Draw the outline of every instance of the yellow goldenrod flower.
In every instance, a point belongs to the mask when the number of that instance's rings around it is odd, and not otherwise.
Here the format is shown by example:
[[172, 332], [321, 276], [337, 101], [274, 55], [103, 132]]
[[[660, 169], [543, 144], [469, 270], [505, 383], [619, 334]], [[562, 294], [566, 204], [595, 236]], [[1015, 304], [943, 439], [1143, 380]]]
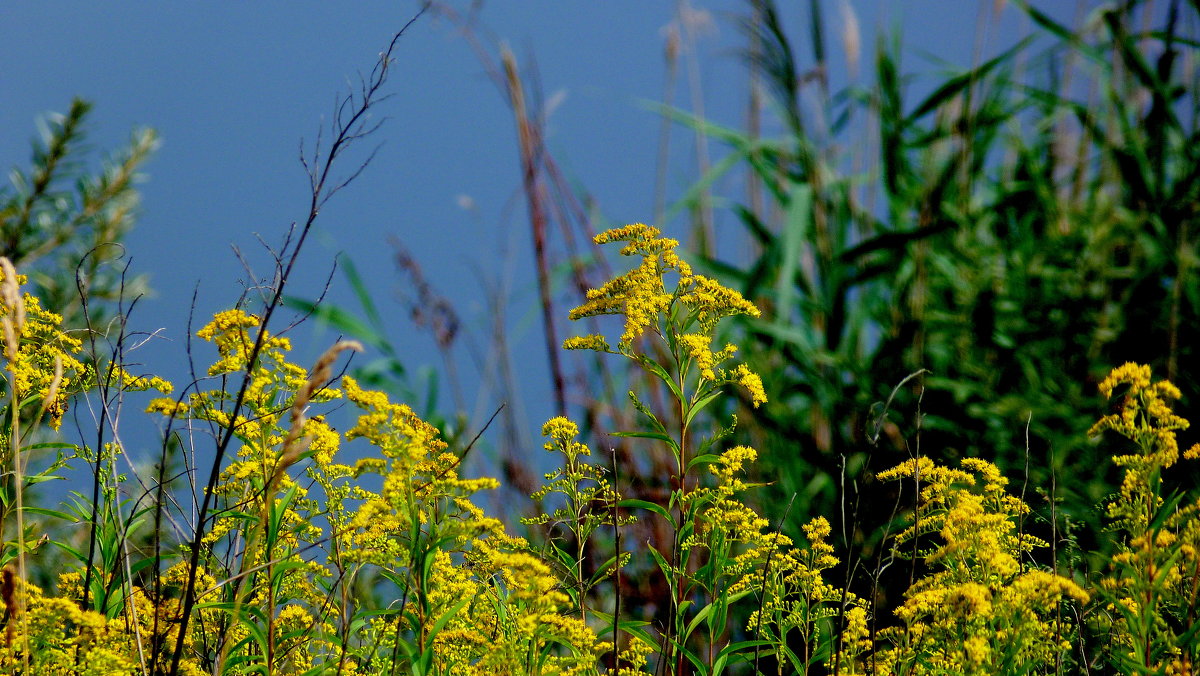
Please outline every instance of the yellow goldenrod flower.
[[[8, 396], [14, 393], [20, 402], [32, 400], [41, 402], [41, 411], [48, 414], [47, 425], [57, 431], [66, 412], [69, 399], [75, 394], [94, 385], [94, 373], [75, 357], [81, 349], [81, 341], [61, 330], [62, 316], [41, 308], [39, 298], [19, 291], [19, 285], [25, 282], [25, 276], [14, 274], [7, 282], [0, 271], [0, 286], [5, 290], [0, 305], [0, 317], [5, 325], [5, 348]], [[1, 258], [9, 270], [11, 265]], [[8, 440], [2, 440], [0, 445], [6, 445]]]
[[752, 371], [744, 364], [738, 364], [730, 375], [730, 380], [736, 383], [748, 391], [753, 405], [756, 408], [767, 401], [767, 397], [760, 376]]
[[178, 402], [170, 398], [155, 398], [148, 403], [145, 413], [158, 413], [170, 417], [180, 417], [187, 413], [189, 409], [189, 405], [184, 402]]
[[562, 346], [563, 350], [590, 350], [600, 352], [612, 352], [604, 336], [595, 334], [590, 334], [585, 336], [573, 337], [565, 339]]
[[[712, 279], [693, 273], [690, 266], [675, 253], [678, 241], [660, 236], [658, 229], [642, 224], [633, 224], [601, 233], [594, 238], [597, 243], [626, 242], [620, 253], [626, 256], [641, 256], [641, 262], [632, 269], [587, 292], [585, 302], [571, 311], [568, 317], [573, 320], [602, 315], [622, 315], [626, 322], [615, 352], [637, 360], [645, 358], [632, 351], [634, 341], [649, 333], [678, 346], [678, 358], [687, 360], [699, 375], [699, 387], [706, 388], [732, 383], [745, 387], [755, 408], [767, 400], [760, 377], [743, 363], [726, 370], [717, 367], [732, 357], [738, 348], [731, 344], [718, 352], [711, 349], [717, 324], [723, 318], [739, 315], [759, 317], [759, 310], [737, 292]], [[587, 349], [604, 352], [613, 352], [603, 335], [590, 335], [565, 339], [563, 349]], [[665, 280], [668, 274], [678, 275], [674, 287], [670, 290]], [[676, 330], [671, 322], [679, 322], [687, 330]]]
[[[1064, 602], [1086, 603], [1089, 597], [1073, 580], [1047, 571], [1023, 567], [1020, 560], [1026, 553], [1048, 544], [1018, 529], [1018, 521], [1029, 509], [1020, 499], [1006, 494], [1007, 480], [995, 465], [978, 458], [963, 458], [961, 470], [939, 466], [927, 457], [916, 457], [878, 475], [881, 480], [912, 478], [922, 486], [911, 525], [894, 538], [894, 550], [899, 557], [916, 550], [932, 571], [912, 583], [895, 615], [904, 624], [879, 632], [885, 643], [873, 656], [880, 672], [988, 674], [997, 663], [1016, 673], [1042, 672], [1060, 660], [1066, 648], [1058, 638], [1070, 630], [1068, 615], [1059, 611]], [[928, 541], [935, 534], [941, 542]]]

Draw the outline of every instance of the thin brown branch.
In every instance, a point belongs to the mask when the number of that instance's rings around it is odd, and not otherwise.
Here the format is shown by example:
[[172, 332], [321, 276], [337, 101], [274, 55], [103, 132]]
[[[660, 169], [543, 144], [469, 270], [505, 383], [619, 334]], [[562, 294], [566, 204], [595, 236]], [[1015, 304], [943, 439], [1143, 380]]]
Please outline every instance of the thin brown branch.
[[[335, 123], [332, 129], [334, 139], [323, 159], [316, 156], [308, 163], [311, 194], [308, 215], [291, 249], [283, 252], [281, 258], [287, 261], [277, 282], [271, 299], [264, 309], [255, 342], [248, 352], [246, 368], [233, 403], [233, 412], [239, 410], [245, 401], [251, 382], [251, 375], [263, 348], [271, 318], [282, 304], [284, 292], [297, 263], [301, 250], [322, 207], [345, 183], [327, 189], [327, 181], [338, 157], [355, 138], [360, 138], [368, 110], [377, 103], [377, 94], [387, 79], [394, 51], [400, 38], [426, 10], [427, 4], [396, 33], [380, 57], [358, 96], [348, 95], [341, 108], [355, 111], [344, 124]], [[195, 585], [209, 510], [224, 459], [237, 430], [236, 415], [231, 415], [230, 423], [224, 428], [215, 453], [195, 526], [195, 534], [190, 546], [188, 578], [183, 598], [177, 638], [168, 673], [174, 676], [178, 674], [188, 634], [188, 627], [196, 600]]]

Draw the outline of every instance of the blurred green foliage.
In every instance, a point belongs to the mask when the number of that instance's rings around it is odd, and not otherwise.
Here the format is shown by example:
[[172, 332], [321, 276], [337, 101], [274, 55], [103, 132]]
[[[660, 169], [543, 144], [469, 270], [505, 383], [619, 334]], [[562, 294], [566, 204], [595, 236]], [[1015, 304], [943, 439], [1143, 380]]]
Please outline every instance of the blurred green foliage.
[[731, 155], [703, 176], [680, 209], [693, 208], [722, 172], [744, 172], [749, 197], [735, 209], [752, 254], [747, 261], [708, 256], [700, 262], [761, 306], [763, 319], [742, 321], [743, 343], [753, 368], [763, 374], [771, 402], [739, 427], [760, 450], [778, 497], [798, 496], [787, 529], [793, 531], [811, 515], [841, 513], [863, 539], [894, 509], [896, 497], [874, 486], [858, 491], [869, 474], [919, 452], [944, 461], [967, 455], [991, 459], [1030, 492], [1055, 493], [1055, 519], [1094, 519], [1092, 506], [1115, 490], [1115, 478], [1085, 433], [1103, 406], [1095, 385], [1112, 366], [1132, 359], [1150, 364], [1181, 387], [1185, 409], [1196, 402], [1200, 289], [1196, 276], [1200, 163], [1197, 8], [1196, 3], [1111, 3], [1099, 6], [1077, 26], [1064, 26], [1024, 1], [1015, 3], [1033, 28], [1029, 36], [978, 65], [942, 76], [920, 97], [900, 61], [900, 39], [878, 41], [872, 84], [835, 90], [827, 80], [827, 32], [815, 0], [810, 6], [807, 66], [772, 2], [755, 0], [746, 23], [752, 76], [770, 90], [783, 134], [769, 139], [670, 110], [669, 114], [729, 147]]
[[141, 177], [139, 170], [161, 143], [153, 129], [135, 129], [127, 146], [104, 159], [98, 166], [89, 166], [84, 132], [92, 104], [74, 98], [67, 113], [50, 115], [41, 121], [39, 137], [34, 140], [30, 169], [13, 168], [9, 174], [9, 185], [0, 185], [0, 253], [31, 279], [32, 290], [47, 306], [63, 314], [66, 327], [79, 328], [86, 324], [82, 291], [86, 291], [88, 318], [97, 327], [113, 316], [112, 304], [139, 296], [150, 290], [144, 276], [126, 277], [123, 264], [113, 264], [125, 255], [121, 243], [134, 225], [140, 200], [136, 185]]

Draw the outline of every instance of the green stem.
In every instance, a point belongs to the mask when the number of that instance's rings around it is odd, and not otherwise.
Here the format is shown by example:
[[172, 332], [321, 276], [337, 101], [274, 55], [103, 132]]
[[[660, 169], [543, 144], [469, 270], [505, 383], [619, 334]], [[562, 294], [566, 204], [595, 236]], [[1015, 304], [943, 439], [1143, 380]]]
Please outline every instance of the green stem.
[[680, 530], [684, 527], [685, 509], [685, 500], [687, 493], [687, 451], [688, 403], [685, 391], [686, 361], [682, 360], [676, 351], [673, 351], [677, 367], [680, 415], [679, 451], [677, 458], [677, 470], [679, 481], [677, 505], [679, 514], [674, 535], [673, 552], [676, 564], [676, 597], [674, 601], [675, 617], [675, 637], [679, 644], [675, 649], [675, 673], [679, 676], [683, 676], [684, 646], [683, 630], [686, 624], [682, 609], [686, 594], [686, 577], [684, 569], [686, 565], [683, 556]]

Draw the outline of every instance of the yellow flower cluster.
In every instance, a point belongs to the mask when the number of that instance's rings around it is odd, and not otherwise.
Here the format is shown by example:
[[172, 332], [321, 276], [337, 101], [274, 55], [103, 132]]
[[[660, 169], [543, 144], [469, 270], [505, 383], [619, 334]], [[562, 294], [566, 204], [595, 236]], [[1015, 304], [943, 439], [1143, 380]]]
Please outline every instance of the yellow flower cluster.
[[[1149, 366], [1127, 363], [1112, 371], [1098, 386], [1103, 397], [1110, 398], [1116, 388], [1125, 385], [1128, 389], [1122, 400], [1120, 412], [1103, 416], [1089, 431], [1089, 436], [1094, 436], [1105, 430], [1112, 430], [1139, 444], [1145, 451], [1138, 454], [1147, 462], [1161, 468], [1171, 467], [1179, 457], [1179, 449], [1175, 431], [1188, 429], [1189, 421], [1174, 413], [1167, 401], [1181, 396], [1177, 387], [1168, 381], [1151, 382], [1151, 371]], [[1131, 456], [1116, 456], [1113, 461], [1121, 466], [1141, 463]], [[1200, 454], [1200, 443], [1185, 452], [1185, 457], [1193, 458]]]
[[[61, 329], [62, 317], [41, 307], [40, 299], [27, 293], [21, 294], [18, 287], [26, 281], [25, 275], [15, 275], [12, 280], [6, 280], [0, 267], [0, 287], [6, 288], [0, 306], [0, 318], [6, 326], [5, 344], [7, 391], [3, 394], [16, 398], [18, 408], [26, 401], [40, 401], [42, 410], [47, 414], [47, 424], [51, 429], [58, 430], [70, 397], [94, 384], [92, 371], [75, 357], [81, 349], [81, 342]], [[3, 439], [0, 445], [7, 447], [8, 439]], [[12, 270], [6, 259], [4, 268]]]
[[678, 336], [679, 342], [683, 345], [685, 352], [693, 361], [696, 366], [700, 371], [702, 379], [712, 381], [718, 379], [714, 369], [716, 365], [730, 358], [738, 350], [735, 345], [729, 344], [721, 351], [714, 353], [711, 349], [713, 336], [703, 333], [689, 333]]
[[574, 320], [592, 316], [611, 314], [624, 314], [625, 326], [617, 349], [624, 351], [649, 328], [656, 325], [659, 316], [668, 309], [674, 297], [666, 292], [661, 278], [666, 270], [658, 256], [646, 256], [641, 264], [623, 275], [607, 282], [598, 289], [588, 290], [586, 303], [571, 310], [569, 317]]
[[[742, 363], [729, 370], [717, 368], [735, 354], [737, 347], [731, 344], [713, 351], [714, 332], [720, 319], [737, 315], [760, 316], [759, 310], [739, 293], [710, 278], [694, 274], [690, 266], [675, 253], [679, 241], [663, 237], [657, 228], [639, 223], [608, 230], [595, 236], [596, 243], [627, 242], [620, 252], [624, 256], [641, 256], [641, 262], [632, 269], [587, 292], [585, 302], [571, 311], [569, 316], [572, 320], [603, 315], [621, 315], [625, 317], [624, 329], [617, 346], [617, 352], [633, 359], [645, 359], [632, 351], [633, 342], [649, 332], [666, 341], [698, 373], [701, 389], [732, 383], [746, 387], [755, 408], [767, 400], [760, 377]], [[565, 339], [563, 349], [587, 349], [602, 352], [613, 352], [603, 335], [589, 335]], [[669, 291], [665, 279], [668, 274], [678, 275], [675, 288]], [[676, 321], [679, 326], [695, 328], [676, 332]]]
[[698, 275], [681, 277], [679, 299], [687, 307], [691, 309], [703, 332], [711, 332], [719, 320], [725, 317], [740, 315], [759, 317], [761, 313], [756, 306], [743, 298], [739, 292], [725, 287], [715, 280]]
[[572, 458], [582, 455], [590, 455], [591, 451], [585, 444], [575, 441], [579, 433], [578, 425], [567, 418], [560, 416], [549, 419], [542, 427], [541, 434], [549, 439], [543, 446], [545, 450], [553, 452], [560, 450], [567, 456]]
[[760, 405], [767, 402], [767, 396], [765, 392], [761, 378], [758, 374], [754, 372], [745, 364], [737, 364], [729, 375], [729, 380], [743, 387], [750, 395], [753, 406], [756, 408]]
[[572, 337], [565, 339], [562, 346], [563, 350], [588, 350], [607, 353], [612, 351], [605, 337], [597, 334], [591, 334], [583, 336]]
[[710, 472], [717, 477], [719, 490], [724, 494], [730, 495], [744, 490], [748, 487], [740, 478], [738, 474], [745, 471], [746, 466], [754, 462], [757, 458], [757, 450], [746, 446], [735, 446], [723, 452], [719, 458], [717, 464], [710, 466]]
[[[959, 673], [964, 674], [1029, 673], [1045, 669], [1071, 647], [1063, 642], [1071, 627], [1058, 608], [1065, 602], [1087, 603], [1089, 596], [1074, 580], [1021, 565], [1021, 555], [1048, 544], [1019, 530], [1017, 522], [1030, 508], [1006, 491], [1007, 480], [993, 464], [977, 458], [962, 459], [962, 469], [944, 468], [921, 456], [877, 475], [880, 480], [912, 478], [922, 487], [912, 525], [895, 538], [894, 551], [899, 557], [915, 550], [934, 571], [915, 581], [905, 593], [905, 602], [894, 612], [903, 625], [882, 630], [879, 636], [892, 645], [877, 651], [872, 660], [877, 673]], [[941, 542], [932, 546], [924, 538], [936, 532]]]
[[[1108, 516], [1133, 533], [1143, 531], [1161, 504], [1161, 498], [1152, 494], [1159, 472], [1174, 465], [1180, 456], [1176, 432], [1188, 428], [1189, 422], [1173, 412], [1166, 400], [1180, 398], [1179, 389], [1167, 381], [1151, 382], [1151, 369], [1147, 366], [1128, 362], [1112, 371], [1098, 386], [1102, 395], [1110, 398], [1118, 387], [1127, 386], [1119, 412], [1103, 416], [1089, 431], [1089, 436], [1095, 436], [1106, 430], [1111, 430], [1134, 442], [1138, 450], [1134, 453], [1113, 455], [1114, 464], [1126, 468], [1121, 489], [1121, 497], [1108, 505]], [[1185, 459], [1200, 456], [1200, 443], [1184, 452]]]
[[[217, 313], [211, 321], [197, 332], [197, 336], [216, 345], [221, 357], [208, 368], [209, 375], [235, 373], [246, 369], [256, 338], [250, 331], [259, 327], [261, 322], [259, 318], [240, 309], [233, 309]], [[265, 336], [261, 351], [290, 351], [290, 342], [285, 338]]]
[[[439, 552], [435, 557], [430, 578], [430, 618], [446, 620], [435, 640], [435, 664], [439, 672], [466, 676], [489, 676], [495, 674], [549, 674], [572, 676], [596, 673], [598, 657], [611, 650], [611, 645], [598, 639], [594, 631], [582, 620], [562, 613], [570, 604], [570, 598], [559, 589], [559, 581], [550, 568], [536, 556], [520, 550], [524, 542], [506, 538], [476, 540], [465, 556], [470, 568], [454, 565], [448, 553]], [[558, 647], [567, 648], [560, 655]]]
[[[1099, 582], [1108, 602], [1105, 608], [1113, 619], [1103, 628], [1125, 654], [1120, 657], [1139, 669], [1161, 673], [1181, 673], [1180, 666], [1189, 661], [1194, 645], [1186, 637], [1194, 628], [1192, 611], [1200, 563], [1200, 500], [1167, 507], [1162, 492], [1162, 473], [1176, 463], [1180, 455], [1176, 432], [1189, 428], [1189, 422], [1174, 412], [1167, 400], [1180, 398], [1180, 390], [1168, 381], [1153, 382], [1149, 366], [1127, 363], [1113, 370], [1098, 387], [1106, 398], [1123, 389], [1119, 412], [1102, 417], [1090, 431], [1094, 435], [1110, 429], [1134, 443], [1133, 453], [1115, 453], [1113, 463], [1126, 469], [1119, 493], [1108, 502], [1106, 512], [1114, 527], [1123, 537], [1116, 553], [1112, 556], [1109, 574]], [[1200, 444], [1183, 453], [1184, 458], [1193, 459], [1200, 455]], [[1153, 623], [1142, 622], [1141, 617], [1158, 618]]]
[[[342, 397], [341, 390], [331, 387], [306, 388], [311, 378], [308, 370], [287, 360], [290, 341], [263, 333], [261, 348], [251, 369], [249, 360], [261, 323], [259, 318], [240, 309], [219, 312], [195, 335], [217, 346], [218, 358], [208, 371], [211, 375], [227, 375], [241, 371], [248, 379], [242, 412], [228, 410], [235, 394], [222, 389], [192, 393], [184, 401], [157, 397], [148, 404], [146, 411], [178, 419], [210, 421], [221, 426], [233, 425], [235, 435], [242, 445], [236, 452], [236, 459], [224, 471], [217, 492], [236, 501], [259, 495], [250, 502], [261, 505], [262, 492], [274, 478], [276, 489], [287, 490], [297, 485], [286, 469], [300, 458], [294, 447], [289, 455], [286, 441], [294, 436], [302, 440], [303, 450], [316, 460], [318, 467], [325, 468], [331, 463], [340, 443], [340, 437], [319, 417], [288, 416], [291, 409]], [[220, 523], [209, 535], [210, 539], [218, 538], [237, 524]], [[158, 380], [142, 378], [133, 382], [156, 388]], [[288, 424], [297, 425], [295, 436], [289, 433]], [[304, 401], [298, 400], [299, 392], [306, 392]]]
[[[791, 666], [797, 671], [804, 670], [816, 654], [820, 643], [834, 628], [833, 623], [841, 617], [842, 650], [827, 658], [825, 665], [828, 670], [843, 673], [857, 673], [859, 655], [870, 648], [867, 607], [865, 601], [854, 594], [828, 583], [824, 575], [840, 563], [828, 541], [833, 530], [825, 517], [817, 517], [802, 527], [809, 545], [807, 549], [788, 547], [779, 549], [764, 568], [761, 608], [750, 613], [746, 629], [768, 640], [784, 645], [799, 643], [803, 650], [793, 653], [800, 660]], [[788, 662], [781, 657], [781, 664], [786, 666]]]
[[[177, 598], [164, 598], [155, 603], [144, 588], [134, 587], [123, 609], [118, 606], [116, 615], [109, 616], [80, 608], [79, 600], [82, 593], [81, 577], [76, 573], [63, 573], [58, 582], [60, 596], [48, 596], [38, 587], [16, 578], [11, 569], [4, 569], [5, 586], [12, 585], [12, 608], [0, 600], [0, 613], [5, 619], [4, 641], [0, 648], [0, 670], [4, 673], [33, 673], [54, 676], [90, 676], [141, 675], [145, 673], [144, 665], [155, 656], [148, 653], [152, 646], [172, 646], [176, 634]], [[201, 676], [204, 672], [194, 660], [186, 659], [181, 662], [180, 674], [184, 676]], [[173, 569], [160, 576], [160, 587], [168, 588], [177, 577]], [[161, 633], [157, 640], [153, 640], [156, 627]], [[202, 581], [212, 582], [211, 578], [201, 575]], [[207, 619], [216, 620], [214, 614], [210, 612]], [[27, 660], [29, 671], [23, 672]]]
[[[433, 641], [435, 671], [466, 674], [533, 673], [590, 674], [607, 647], [581, 619], [566, 613], [571, 603], [551, 569], [471, 500], [472, 494], [499, 486], [493, 478], [470, 479], [460, 476], [460, 457], [450, 452], [439, 431], [404, 405], [392, 403], [384, 393], [365, 389], [350, 376], [331, 384], [326, 356], [310, 372], [288, 361], [289, 341], [261, 333], [260, 319], [238, 309], [217, 314], [197, 335], [217, 346], [218, 358], [209, 373], [225, 376], [240, 371], [247, 379], [243, 406], [233, 410], [234, 394], [223, 389], [191, 394], [186, 400], [155, 399], [150, 411], [185, 421], [208, 421], [232, 429], [241, 446], [222, 474], [216, 493], [221, 511], [205, 540], [213, 566], [224, 564], [231, 579], [223, 592], [234, 608], [254, 609], [252, 627], [243, 621], [231, 625], [225, 649], [215, 648], [216, 634], [205, 634], [208, 644], [188, 646], [196, 654], [226, 653], [224, 658], [260, 670], [270, 648], [272, 669], [300, 673], [346, 647], [346, 639], [364, 647], [338, 658], [346, 674], [362, 665], [409, 658], [399, 644], [410, 639]], [[347, 638], [331, 619], [327, 585], [369, 568], [405, 585], [409, 608], [372, 610], [377, 619], [358, 624], [360, 636]], [[342, 435], [320, 415], [308, 415], [308, 408], [343, 396], [360, 410], [352, 427]], [[589, 449], [574, 440], [578, 428], [564, 418], [547, 422], [548, 445], [585, 456]], [[366, 441], [377, 453], [350, 466], [335, 462], [343, 441]], [[300, 482], [291, 469], [304, 461], [308, 482]], [[370, 491], [361, 480], [378, 474], [380, 489]], [[323, 501], [307, 497], [312, 485], [319, 486]], [[250, 358], [255, 339], [263, 345], [252, 364]], [[217, 618], [205, 626], [221, 626]]]
[[[345, 434], [347, 439], [364, 438], [378, 449], [385, 460], [359, 463], [354, 475], [379, 474], [384, 481], [379, 494], [359, 489], [356, 494], [363, 504], [350, 523], [347, 545], [354, 560], [382, 565], [409, 565], [411, 544], [408, 540], [414, 527], [442, 522], [450, 528], [443, 536], [463, 544], [477, 537], [503, 530], [500, 522], [483, 514], [468, 498], [472, 493], [498, 487], [499, 482], [492, 478], [462, 479], [458, 472], [459, 457], [445, 451], [446, 445], [436, 428], [421, 419], [406, 405], [391, 403], [384, 392], [363, 390], [353, 378], [344, 377], [343, 385], [347, 399], [363, 411], [352, 429]], [[446, 501], [456, 508], [447, 512]]]
[[[681, 499], [696, 513], [693, 532], [680, 543], [683, 553], [706, 549], [708, 556], [703, 568], [708, 571], [707, 591], [715, 597], [737, 598], [750, 593], [761, 600], [749, 616], [745, 629], [753, 636], [779, 645], [790, 645], [797, 641], [805, 647], [793, 669], [804, 669], [837, 618], [842, 617], [847, 642], [839, 656], [830, 658], [827, 667], [852, 674], [856, 656], [870, 646], [866, 607], [862, 599], [825, 581], [825, 573], [840, 563], [828, 541], [832, 531], [828, 520], [819, 516], [803, 527], [808, 548], [795, 547], [791, 539], [773, 530], [768, 521], [745, 504], [739, 494], [752, 486], [740, 477], [757, 458], [757, 452], [748, 446], [733, 446], [708, 465], [710, 474], [716, 478], [716, 486], [692, 489]], [[785, 654], [776, 655], [782, 669], [790, 664]]]
[[598, 510], [593, 508], [613, 506], [619, 499], [606, 477], [604, 467], [585, 463], [580, 458], [591, 455], [591, 450], [587, 445], [576, 440], [579, 433], [578, 426], [572, 421], [562, 416], [549, 419], [543, 426], [541, 434], [549, 439], [543, 446], [549, 452], [561, 454], [564, 460], [563, 467], [545, 475], [546, 484], [531, 495], [532, 499], [540, 502], [552, 493], [562, 494], [567, 504], [556, 508], [552, 513], [529, 518], [522, 518], [522, 522], [531, 525], [542, 525], [552, 523], [562, 523], [580, 531], [579, 535], [589, 535], [600, 525], [611, 524], [611, 512], [605, 509]]

